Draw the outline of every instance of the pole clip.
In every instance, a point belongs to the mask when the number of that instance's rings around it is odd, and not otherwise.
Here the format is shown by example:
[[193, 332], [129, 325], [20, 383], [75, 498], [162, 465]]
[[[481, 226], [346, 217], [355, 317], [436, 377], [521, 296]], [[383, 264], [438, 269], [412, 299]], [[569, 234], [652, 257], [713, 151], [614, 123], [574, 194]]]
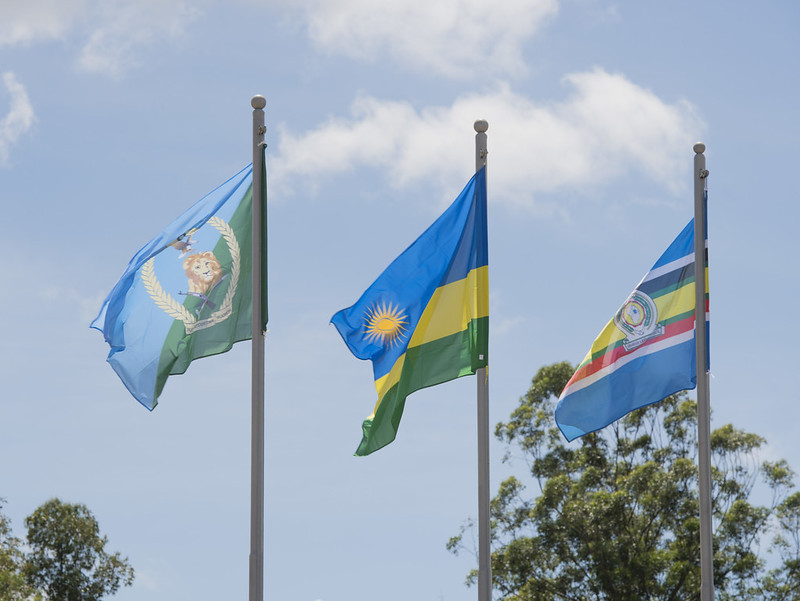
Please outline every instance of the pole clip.
[[709, 170], [705, 169], [701, 169], [699, 175], [700, 179], [705, 179], [707, 178], [709, 174]]
[[258, 135], [264, 135], [266, 132], [266, 127], [263, 125], [262, 125], [258, 127]]

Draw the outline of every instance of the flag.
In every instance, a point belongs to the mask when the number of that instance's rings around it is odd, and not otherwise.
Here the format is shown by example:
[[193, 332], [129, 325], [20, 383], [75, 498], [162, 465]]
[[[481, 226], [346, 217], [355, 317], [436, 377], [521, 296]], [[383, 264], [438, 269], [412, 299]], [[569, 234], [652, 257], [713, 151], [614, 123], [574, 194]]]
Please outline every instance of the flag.
[[138, 251], [130, 261], [122, 276], [105, 300], [97, 317], [90, 326], [102, 332], [110, 348], [107, 360], [134, 397], [151, 411], [154, 407], [169, 375], [184, 374], [192, 360], [228, 351], [234, 343], [251, 338], [252, 291], [251, 256], [252, 222], [252, 164], [196, 203]]
[[[598, 337], [561, 394], [555, 412], [555, 419], [564, 436], [570, 441], [585, 434], [601, 429], [633, 410], [659, 401], [676, 392], [696, 388], [694, 219], [682, 231], [642, 280]], [[705, 262], [706, 314], [707, 319], [708, 287], [706, 258]]]
[[488, 363], [488, 275], [485, 167], [477, 172], [451, 206], [410, 246], [389, 266], [352, 306], [336, 313], [331, 320], [354, 355], [360, 359], [372, 361], [378, 399], [373, 412], [362, 424], [363, 438], [355, 454], [362, 457], [394, 441], [407, 396], [415, 391], [473, 373]]

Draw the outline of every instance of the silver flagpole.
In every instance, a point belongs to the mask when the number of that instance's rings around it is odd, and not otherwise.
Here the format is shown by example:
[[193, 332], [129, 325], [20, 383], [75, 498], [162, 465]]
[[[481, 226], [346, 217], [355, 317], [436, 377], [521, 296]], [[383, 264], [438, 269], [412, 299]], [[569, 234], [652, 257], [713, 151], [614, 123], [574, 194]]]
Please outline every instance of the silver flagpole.
[[264, 221], [262, 211], [262, 147], [264, 143], [265, 125], [264, 109], [266, 102], [264, 96], [256, 95], [251, 100], [253, 111], [253, 140], [252, 231], [252, 306], [251, 425], [251, 515], [249, 573], [249, 601], [263, 601], [264, 489], [264, 334], [262, 320], [263, 311], [262, 278], [262, 225]]
[[711, 481], [710, 450], [710, 401], [707, 359], [706, 294], [705, 260], [706, 252], [706, 232], [705, 181], [708, 175], [704, 153], [705, 145], [697, 142], [693, 148], [695, 153], [694, 166], [695, 227], [694, 231], [695, 273], [696, 364], [697, 386], [698, 446], [700, 530], [701, 601], [714, 601]]
[[[478, 437], [478, 543], [479, 559], [478, 582], [478, 601], [491, 601], [492, 584], [491, 571], [490, 526], [489, 437], [488, 371], [485, 367], [477, 370], [477, 405], [478, 417], [477, 421]], [[487, 164], [487, 138], [488, 122], [484, 120], [479, 120], [474, 123], [476, 150], [476, 171]]]

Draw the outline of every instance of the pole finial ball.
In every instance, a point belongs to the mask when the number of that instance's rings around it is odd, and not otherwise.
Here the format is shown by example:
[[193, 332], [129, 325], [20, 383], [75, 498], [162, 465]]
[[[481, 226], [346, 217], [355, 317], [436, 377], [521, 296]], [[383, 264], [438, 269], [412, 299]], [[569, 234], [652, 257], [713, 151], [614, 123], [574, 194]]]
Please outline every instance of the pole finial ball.
[[488, 121], [484, 120], [477, 120], [474, 124], [474, 128], [476, 132], [481, 133], [485, 133], [488, 129], [488, 125], [489, 127]]
[[695, 144], [694, 143], [693, 149], [696, 154], [701, 154], [705, 152], [706, 148], [705, 144], [701, 143], [703, 142], [699, 142]]
[[265, 98], [261, 95], [254, 95], [251, 100], [251, 106], [255, 109], [261, 109], [265, 108], [266, 104]]

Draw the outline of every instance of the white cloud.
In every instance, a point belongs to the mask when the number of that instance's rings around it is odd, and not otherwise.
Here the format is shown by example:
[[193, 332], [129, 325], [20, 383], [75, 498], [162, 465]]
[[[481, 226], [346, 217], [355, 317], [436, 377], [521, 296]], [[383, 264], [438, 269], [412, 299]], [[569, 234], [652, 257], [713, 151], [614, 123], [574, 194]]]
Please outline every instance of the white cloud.
[[78, 62], [79, 67], [87, 71], [107, 74], [115, 76], [127, 69], [137, 65], [136, 50], [166, 37], [175, 38], [183, 35], [186, 24], [195, 18], [198, 13], [188, 2], [181, 0], [174, 0], [167, 2], [160, 0], [105, 0], [96, 4], [95, 10], [99, 12], [100, 17], [81, 53]]
[[114, 76], [137, 64], [137, 55], [140, 49], [167, 38], [175, 38], [182, 35], [186, 25], [198, 15], [197, 3], [184, 0], [3, 0], [0, 4], [0, 46], [25, 44], [74, 36], [86, 40], [77, 61], [78, 67], [86, 71]]
[[85, 9], [87, 4], [86, 0], [3, 0], [0, 4], [0, 46], [22, 44], [43, 40], [56, 39], [62, 37], [72, 27], [74, 22]]
[[35, 114], [24, 86], [18, 82], [13, 72], [6, 72], [1, 75], [3, 83], [10, 97], [9, 112], [0, 121], [0, 164], [4, 164], [8, 161], [10, 148], [18, 139], [32, 127], [35, 121]]
[[500, 2], [488, 2], [484, 0], [406, 0], [402, 2], [378, 2], [371, 0], [283, 0], [290, 5], [302, 5], [311, 39], [323, 48], [359, 59], [372, 59], [384, 53], [412, 67], [456, 78], [466, 78], [479, 73], [483, 76], [520, 73], [525, 68], [521, 53], [521, 44], [538, 30], [546, 19], [558, 12], [558, 0], [504, 0]]
[[[541, 28], [544, 22], [558, 12], [558, 0], [506, 0], [494, 3], [478, 0], [406, 0], [402, 2], [377, 2], [373, 0], [246, 0], [301, 13], [312, 41], [323, 49], [361, 60], [389, 57], [414, 69], [455, 78], [467, 78], [479, 74], [483, 78], [518, 74], [525, 70], [521, 45]], [[116, 75], [137, 64], [137, 50], [164, 39], [180, 36], [187, 25], [210, 0], [1, 0], [0, 5], [0, 46], [64, 38], [73, 36], [86, 41], [77, 60], [80, 68], [88, 71]]]
[[638, 86], [622, 76], [599, 69], [565, 76], [564, 81], [573, 91], [563, 102], [536, 103], [505, 86], [488, 93], [467, 95], [450, 105], [417, 110], [406, 102], [383, 101], [370, 97], [360, 97], [353, 103], [351, 119], [333, 119], [317, 128], [299, 135], [280, 129], [279, 155], [271, 161], [271, 180], [276, 187], [287, 187], [292, 177], [301, 176], [304, 180], [365, 165], [386, 169], [394, 186], [402, 186], [414, 180], [435, 179], [451, 194], [462, 182], [472, 163], [475, 119], [489, 120], [488, 141], [492, 199], [533, 207], [541, 194], [563, 189], [588, 190], [634, 171], [675, 191], [682, 187], [691, 146], [704, 126], [689, 102], [666, 103], [650, 91]]

